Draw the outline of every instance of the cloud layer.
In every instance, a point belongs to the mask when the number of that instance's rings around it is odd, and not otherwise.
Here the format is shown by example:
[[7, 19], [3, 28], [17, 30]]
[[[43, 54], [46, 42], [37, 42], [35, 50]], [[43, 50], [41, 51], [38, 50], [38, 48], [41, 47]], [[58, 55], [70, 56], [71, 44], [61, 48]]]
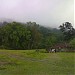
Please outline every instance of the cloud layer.
[[0, 0], [0, 18], [8, 18], [13, 19], [17, 21], [24, 22], [30, 21], [34, 21], [42, 25], [53, 27], [57, 27], [62, 23], [68, 21], [72, 23], [74, 26], [74, 0]]

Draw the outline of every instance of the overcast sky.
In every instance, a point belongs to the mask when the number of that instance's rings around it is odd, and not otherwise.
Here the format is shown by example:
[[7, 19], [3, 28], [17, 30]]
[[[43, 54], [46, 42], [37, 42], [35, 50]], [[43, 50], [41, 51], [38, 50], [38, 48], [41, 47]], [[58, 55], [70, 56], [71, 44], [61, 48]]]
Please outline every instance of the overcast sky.
[[65, 22], [69, 21], [74, 27], [74, 0], [0, 0], [0, 18], [6, 18], [11, 19], [22, 22], [26, 22], [30, 21], [35, 22], [42, 25], [47, 26], [53, 27], [57, 27], [64, 22]]

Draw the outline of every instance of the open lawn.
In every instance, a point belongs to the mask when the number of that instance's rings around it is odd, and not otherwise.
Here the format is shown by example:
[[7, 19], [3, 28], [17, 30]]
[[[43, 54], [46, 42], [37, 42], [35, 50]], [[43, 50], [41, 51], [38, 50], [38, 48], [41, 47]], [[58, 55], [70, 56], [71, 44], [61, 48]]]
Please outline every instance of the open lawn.
[[75, 75], [75, 70], [74, 72], [75, 68], [75, 53], [73, 52], [74, 53], [70, 52], [65, 52], [51, 53], [47, 53], [37, 52], [34, 50], [0, 50], [0, 75]]

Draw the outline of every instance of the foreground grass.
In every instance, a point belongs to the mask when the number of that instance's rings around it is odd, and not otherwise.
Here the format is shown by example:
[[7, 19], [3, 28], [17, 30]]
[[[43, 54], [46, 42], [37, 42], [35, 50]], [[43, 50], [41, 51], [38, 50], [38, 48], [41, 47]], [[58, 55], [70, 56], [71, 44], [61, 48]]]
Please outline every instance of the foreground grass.
[[47, 53], [35, 52], [35, 50], [0, 50], [0, 75], [75, 75], [75, 71], [74, 73], [75, 67], [75, 53], [68, 53], [70, 52], [66, 53], [68, 52], [64, 53], [66, 52], [59, 53], [61, 52], [57, 53]]

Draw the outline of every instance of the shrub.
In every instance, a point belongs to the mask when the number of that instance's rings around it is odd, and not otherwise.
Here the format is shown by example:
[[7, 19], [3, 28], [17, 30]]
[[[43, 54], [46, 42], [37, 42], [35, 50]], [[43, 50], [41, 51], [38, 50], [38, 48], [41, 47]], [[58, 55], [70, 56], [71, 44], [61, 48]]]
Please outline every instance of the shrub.
[[70, 45], [73, 46], [71, 47], [75, 49], [75, 38], [71, 40], [70, 43]]

